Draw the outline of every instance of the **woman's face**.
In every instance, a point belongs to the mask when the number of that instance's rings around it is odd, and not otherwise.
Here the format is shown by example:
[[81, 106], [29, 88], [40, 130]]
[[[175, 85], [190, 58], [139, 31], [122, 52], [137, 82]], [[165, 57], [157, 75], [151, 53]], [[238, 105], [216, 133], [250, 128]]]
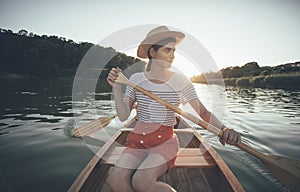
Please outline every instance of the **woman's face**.
[[153, 48], [151, 51], [152, 59], [156, 61], [154, 62], [156, 62], [163, 66], [161, 67], [167, 68], [171, 67], [171, 65], [174, 59], [175, 46], [175, 42], [171, 42], [161, 47], [156, 51]]

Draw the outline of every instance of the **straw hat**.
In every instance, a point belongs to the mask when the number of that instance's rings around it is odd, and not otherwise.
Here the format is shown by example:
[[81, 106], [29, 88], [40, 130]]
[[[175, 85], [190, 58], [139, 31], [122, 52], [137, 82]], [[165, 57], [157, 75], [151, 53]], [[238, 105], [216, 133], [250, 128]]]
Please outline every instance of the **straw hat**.
[[149, 48], [154, 44], [161, 40], [168, 38], [175, 38], [176, 42], [176, 44], [180, 43], [181, 41], [185, 36], [182, 32], [175, 31], [171, 31], [165, 26], [160, 26], [156, 28], [155, 28], [148, 33], [146, 37], [141, 43], [138, 48], [137, 52], [137, 56], [141, 58], [148, 58], [148, 54], [147, 53]]

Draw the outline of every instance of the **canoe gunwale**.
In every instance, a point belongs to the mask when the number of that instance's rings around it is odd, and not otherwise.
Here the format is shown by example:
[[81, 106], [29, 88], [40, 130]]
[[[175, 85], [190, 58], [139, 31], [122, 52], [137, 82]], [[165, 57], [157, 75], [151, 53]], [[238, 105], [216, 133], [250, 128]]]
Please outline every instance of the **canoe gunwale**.
[[[67, 192], [81, 191], [83, 187], [87, 181], [90, 175], [94, 171], [95, 167], [103, 162], [104, 157], [108, 151], [115, 147], [115, 142], [124, 134], [133, 130], [133, 128], [123, 128], [116, 132], [110, 140], [104, 144], [98, 152], [94, 156], [86, 166], [81, 172], [75, 180]], [[217, 167], [223, 175], [231, 188], [232, 188], [232, 191], [241, 191], [241, 192], [245, 191], [235, 176], [232, 172], [227, 165], [219, 155], [207, 142], [199, 133], [195, 133], [195, 130], [188, 128], [182, 129], [174, 129], [176, 134], [183, 134], [185, 133], [194, 135], [206, 149], [207, 151], [215, 162]], [[135, 118], [127, 124], [129, 125], [135, 122]], [[219, 181], [215, 181], [217, 186], [218, 182]], [[192, 167], [187, 167], [188, 170]]]
[[224, 161], [220, 156], [207, 142], [200, 134], [195, 134], [196, 137], [200, 140], [202, 145], [204, 145], [212, 157], [215, 161], [218, 166], [222, 171], [227, 180], [234, 190], [234, 191], [238, 191], [240, 192], [245, 191], [243, 187], [241, 185], [238, 180], [230, 169]]
[[68, 192], [80, 191], [80, 190], [93, 170], [97, 165], [107, 151], [113, 144], [116, 139], [122, 134], [122, 131], [118, 131], [118, 132], [114, 134], [112, 138], [104, 144], [101, 148], [93, 157], [89, 162], [87, 165], [81, 172], [75, 180], [71, 186], [68, 190]]

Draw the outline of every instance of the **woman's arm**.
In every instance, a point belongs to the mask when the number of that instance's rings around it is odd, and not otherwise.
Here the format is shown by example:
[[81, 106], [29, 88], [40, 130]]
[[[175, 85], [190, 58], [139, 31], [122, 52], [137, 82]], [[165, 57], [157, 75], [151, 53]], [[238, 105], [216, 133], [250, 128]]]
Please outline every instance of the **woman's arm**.
[[118, 116], [120, 120], [121, 121], [125, 121], [129, 117], [130, 113], [135, 101], [131, 98], [127, 96], [125, 96], [124, 100], [122, 97], [121, 84], [115, 82], [118, 77], [118, 73], [122, 71], [121, 70], [120, 68], [112, 68], [107, 78], [107, 82], [112, 86], [114, 94], [115, 100], [115, 104]]
[[213, 125], [218, 128], [222, 129], [223, 131], [223, 136], [219, 138], [220, 142], [224, 145], [225, 145], [225, 143], [233, 145], [236, 145], [240, 143], [241, 141], [240, 133], [235, 131], [234, 129], [226, 127], [215, 115], [206, 109], [206, 108], [199, 99], [194, 99], [188, 102], [190, 103], [190, 104], [200, 117], [205, 121]]

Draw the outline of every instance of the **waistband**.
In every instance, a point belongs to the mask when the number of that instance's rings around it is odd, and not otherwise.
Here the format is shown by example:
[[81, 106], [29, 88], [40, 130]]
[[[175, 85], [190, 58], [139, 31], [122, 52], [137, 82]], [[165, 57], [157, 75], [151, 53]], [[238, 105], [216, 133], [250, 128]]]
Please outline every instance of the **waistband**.
[[137, 134], [146, 134], [153, 133], [157, 131], [163, 132], [167, 132], [174, 133], [174, 127], [172, 126], [168, 126], [157, 123], [140, 122], [138, 121], [135, 126], [133, 132]]

